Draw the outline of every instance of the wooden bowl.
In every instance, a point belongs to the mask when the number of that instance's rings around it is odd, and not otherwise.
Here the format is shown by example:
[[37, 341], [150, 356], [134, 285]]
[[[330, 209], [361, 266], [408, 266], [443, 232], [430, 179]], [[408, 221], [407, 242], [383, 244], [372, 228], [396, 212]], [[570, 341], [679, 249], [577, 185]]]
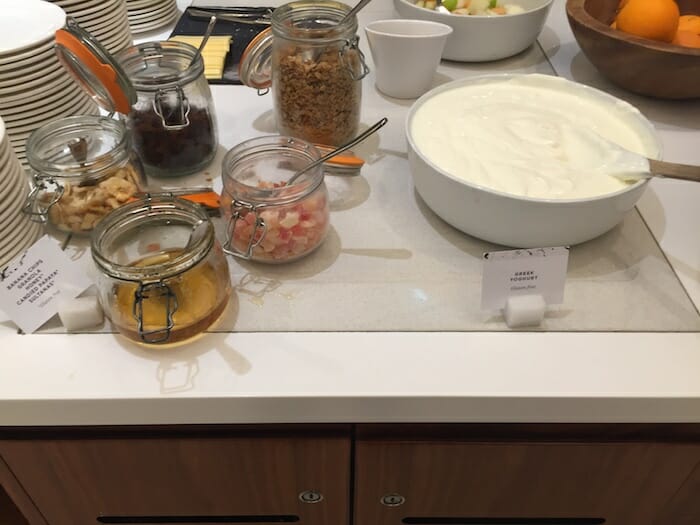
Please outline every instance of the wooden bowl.
[[[619, 0], [567, 0], [566, 9], [568, 20], [574, 35], [582, 51], [604, 76], [617, 85], [635, 93], [665, 99], [687, 99], [700, 97], [700, 49], [688, 48], [666, 43], [649, 40], [612, 29], [610, 25], [614, 19]], [[682, 14], [698, 14], [698, 0], [676, 0]]]

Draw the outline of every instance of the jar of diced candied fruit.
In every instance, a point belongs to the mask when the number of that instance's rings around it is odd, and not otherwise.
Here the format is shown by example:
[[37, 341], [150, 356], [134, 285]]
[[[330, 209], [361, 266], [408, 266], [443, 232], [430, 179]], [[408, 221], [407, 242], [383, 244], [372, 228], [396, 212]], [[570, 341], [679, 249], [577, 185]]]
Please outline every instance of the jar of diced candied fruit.
[[314, 145], [301, 139], [277, 135], [254, 138], [243, 142], [229, 151], [223, 160], [222, 173], [223, 185], [221, 204], [224, 215], [228, 220], [227, 233], [224, 249], [229, 254], [240, 258], [267, 263], [282, 263], [296, 260], [309, 254], [320, 246], [328, 233], [330, 215], [327, 190], [324, 183], [322, 166], [308, 170], [291, 184], [286, 183], [295, 173], [321, 157], [320, 153]]

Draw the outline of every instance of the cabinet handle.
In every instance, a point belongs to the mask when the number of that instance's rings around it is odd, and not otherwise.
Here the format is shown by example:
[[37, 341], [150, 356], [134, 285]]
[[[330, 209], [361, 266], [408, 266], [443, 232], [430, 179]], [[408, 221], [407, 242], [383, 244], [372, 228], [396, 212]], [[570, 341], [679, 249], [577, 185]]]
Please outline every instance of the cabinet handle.
[[406, 500], [402, 495], [394, 493], [381, 496], [380, 502], [384, 505], [390, 507], [395, 507], [400, 506], [404, 504]]
[[313, 490], [307, 490], [299, 493], [299, 500], [304, 503], [311, 504], [315, 504], [320, 502], [323, 500], [323, 496], [320, 492]]

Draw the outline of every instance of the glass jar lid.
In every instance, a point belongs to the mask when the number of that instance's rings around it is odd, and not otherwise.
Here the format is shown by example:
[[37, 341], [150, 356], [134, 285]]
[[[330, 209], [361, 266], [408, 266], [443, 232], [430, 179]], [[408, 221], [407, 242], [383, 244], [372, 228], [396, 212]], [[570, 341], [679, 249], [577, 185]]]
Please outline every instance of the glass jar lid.
[[239, 64], [239, 77], [242, 83], [247, 86], [262, 90], [269, 88], [272, 83], [272, 68], [271, 64], [272, 52], [272, 43], [273, 37], [271, 28], [267, 28], [256, 35], [243, 52]]
[[117, 112], [128, 115], [131, 107], [137, 100], [136, 93], [127, 75], [111, 54], [88, 32], [79, 26], [73, 18], [68, 17], [64, 28], [57, 30], [55, 34], [56, 44], [56, 53], [60, 61], [95, 102], [109, 113]]
[[261, 32], [251, 41], [243, 52], [239, 65], [239, 77], [244, 85], [262, 90], [270, 87], [272, 83], [272, 52], [273, 34], [279, 35], [289, 40], [316, 45], [321, 45], [333, 42], [348, 40], [348, 37], [354, 35], [357, 29], [357, 20], [355, 16], [339, 25], [339, 23], [351, 8], [347, 4], [330, 0], [304, 0], [289, 3], [275, 9], [271, 16], [271, 27]]
[[27, 141], [26, 148], [28, 162], [36, 173], [35, 178], [56, 178], [60, 180], [79, 179], [84, 182], [100, 179], [108, 169], [122, 165], [130, 156], [130, 147], [127, 130], [123, 122], [106, 117], [86, 115], [62, 118], [44, 125], [33, 132]]
[[193, 81], [204, 74], [204, 62], [201, 54], [197, 55], [197, 49], [189, 44], [176, 41], [162, 41], [160, 42], [147, 42], [127, 48], [117, 54], [116, 59], [124, 70], [135, 90], [140, 91], [154, 92], [165, 89], [180, 87]]
[[[214, 227], [202, 206], [168, 194], [152, 194], [118, 208], [106, 216], [93, 230], [91, 240], [91, 251], [94, 262], [103, 273], [115, 279], [146, 284], [165, 280], [183, 273], [203, 260], [213, 247], [215, 240]], [[152, 262], [146, 265], [135, 265], [135, 263], [160, 252], [178, 252], [175, 257], [152, 258]]]
[[237, 202], [251, 205], [257, 208], [290, 204], [304, 198], [316, 189], [323, 181], [323, 169], [320, 165], [305, 173], [290, 185], [285, 184], [295, 173], [321, 157], [319, 150], [312, 144], [301, 139], [278, 135], [269, 135], [246, 140], [228, 151], [222, 162], [222, 174], [223, 190]]

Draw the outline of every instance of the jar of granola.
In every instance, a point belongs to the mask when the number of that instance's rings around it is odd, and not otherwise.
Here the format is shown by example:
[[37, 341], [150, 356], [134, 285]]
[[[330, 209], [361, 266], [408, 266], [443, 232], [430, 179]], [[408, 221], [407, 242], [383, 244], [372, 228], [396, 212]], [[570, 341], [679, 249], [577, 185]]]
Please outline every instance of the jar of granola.
[[148, 345], [172, 345], [184, 343], [199, 335], [216, 323], [226, 309], [232, 289], [227, 260], [215, 235], [214, 227], [205, 210], [197, 204], [166, 194], [145, 196], [114, 211], [101, 222], [93, 232], [91, 242], [92, 258], [98, 270], [97, 286], [102, 307], [113, 324], [122, 335], [136, 342]]
[[353, 17], [340, 23], [350, 8], [347, 4], [330, 0], [302, 0], [289, 3], [275, 9], [271, 17], [271, 27], [258, 35], [244, 51], [239, 67], [239, 75], [243, 83], [262, 92], [271, 86], [277, 128], [282, 135], [298, 137], [313, 143], [341, 145], [356, 135], [359, 123], [362, 88], [361, 81], [369, 71], [362, 53], [358, 48], [357, 19]]
[[60, 230], [80, 234], [89, 234], [97, 223], [106, 215], [126, 202], [144, 189], [145, 179], [140, 161], [133, 151], [129, 134], [123, 122], [104, 117], [87, 115], [63, 118], [40, 127], [30, 135], [26, 147], [28, 161], [32, 169], [33, 187], [23, 210], [39, 222], [49, 221]]
[[297, 172], [322, 156], [313, 144], [300, 139], [276, 135], [259, 137], [245, 141], [230, 150], [224, 158], [222, 168], [223, 189], [221, 197], [222, 214], [228, 219], [227, 233], [224, 245], [226, 253], [240, 258], [269, 263], [282, 263], [296, 260], [309, 254], [321, 245], [328, 231], [330, 214], [327, 190], [323, 178], [323, 170], [321, 166], [309, 170], [288, 186], [287, 181]]

